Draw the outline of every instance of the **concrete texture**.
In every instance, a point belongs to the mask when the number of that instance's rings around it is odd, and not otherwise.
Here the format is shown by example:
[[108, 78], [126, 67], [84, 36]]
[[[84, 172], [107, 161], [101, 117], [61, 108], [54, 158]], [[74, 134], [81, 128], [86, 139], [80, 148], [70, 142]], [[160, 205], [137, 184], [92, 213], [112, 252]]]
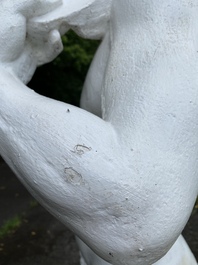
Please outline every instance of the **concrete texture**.
[[[5, 265], [79, 265], [79, 256], [78, 249], [76, 245], [73, 233], [68, 230], [33, 199], [10, 170], [6, 164], [1, 160], [0, 163], [0, 228], [7, 221], [18, 215], [21, 220], [21, 224], [19, 228], [13, 230], [4, 238], [0, 240], [0, 264]], [[198, 209], [195, 209], [190, 220], [185, 229], [184, 235], [197, 259], [198, 259]]]

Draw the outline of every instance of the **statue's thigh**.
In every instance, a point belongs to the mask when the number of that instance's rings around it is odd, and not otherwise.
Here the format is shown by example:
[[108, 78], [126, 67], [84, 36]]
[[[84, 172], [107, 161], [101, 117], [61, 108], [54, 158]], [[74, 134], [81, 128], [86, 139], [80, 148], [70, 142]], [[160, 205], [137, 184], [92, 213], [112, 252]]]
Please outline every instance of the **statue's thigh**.
[[[172, 247], [165, 256], [155, 263], [152, 265], [197, 265], [197, 263], [194, 257], [185, 240], [182, 236], [180, 236]], [[76, 238], [81, 254], [81, 265], [110, 265], [110, 263], [108, 263], [102, 259], [97, 255], [85, 244], [78, 238]]]
[[109, 265], [111, 264], [105, 261], [97, 255], [82, 241], [77, 237], [76, 236], [76, 240], [80, 250], [81, 255], [80, 264], [83, 265]]
[[180, 236], [172, 247], [165, 256], [155, 263], [152, 265], [197, 265], [197, 263], [192, 253], [185, 240], [182, 236]]

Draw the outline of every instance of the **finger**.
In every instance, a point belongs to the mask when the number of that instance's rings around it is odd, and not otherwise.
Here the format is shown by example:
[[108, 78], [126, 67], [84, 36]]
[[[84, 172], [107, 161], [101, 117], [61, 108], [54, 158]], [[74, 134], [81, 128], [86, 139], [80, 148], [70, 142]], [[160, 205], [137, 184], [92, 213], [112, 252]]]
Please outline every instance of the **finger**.
[[36, 58], [37, 56], [37, 64], [40, 65], [47, 63], [51, 61], [57, 57], [63, 49], [63, 45], [61, 39], [60, 33], [56, 30], [52, 30], [54, 31], [51, 31], [48, 37], [47, 41], [45, 41], [39, 45], [36, 51], [37, 53]]
[[60, 34], [57, 30], [53, 30], [52, 32], [51, 30], [49, 37], [46, 49], [45, 61], [44, 64], [46, 61], [49, 62], [51, 61], [58, 56], [63, 49], [63, 46]]
[[84, 9], [87, 8], [95, 2], [97, 0], [77, 0], [73, 1], [67, 0], [62, 0], [62, 4], [60, 5], [50, 13], [45, 13], [47, 14], [43, 16], [38, 18], [33, 18], [33, 21], [42, 23], [49, 22], [53, 21], [54, 20], [66, 18], [71, 15]]
[[[16, 7], [16, 11], [22, 13], [24, 16], [29, 18], [30, 17], [40, 16], [52, 11], [62, 4], [62, 0], [24, 0], [17, 3], [12, 3], [12, 5]], [[11, 1], [9, 2], [13, 2], [15, 1]]]
[[69, 27], [69, 17], [75, 13], [79, 12], [84, 9], [88, 7], [94, 2], [97, 0], [74, 0], [76, 1], [63, 0], [62, 4], [51, 12], [47, 13], [44, 15], [39, 17], [35, 17], [29, 20], [28, 25], [28, 32], [32, 35], [35, 30], [35, 28], [39, 28], [41, 31], [45, 32], [47, 27], [51, 30], [55, 28], [62, 34], [66, 33]]

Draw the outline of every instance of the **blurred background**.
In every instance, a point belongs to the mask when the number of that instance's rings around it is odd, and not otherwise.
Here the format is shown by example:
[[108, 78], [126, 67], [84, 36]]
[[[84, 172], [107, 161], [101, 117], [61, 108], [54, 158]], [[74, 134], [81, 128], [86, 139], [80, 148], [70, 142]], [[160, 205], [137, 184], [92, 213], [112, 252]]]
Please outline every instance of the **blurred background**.
[[[79, 255], [77, 245], [76, 246], [74, 235], [37, 203], [21, 184], [1, 158], [0, 159], [0, 265], [79, 265]], [[28, 86], [40, 94], [78, 106], [82, 88], [88, 68], [99, 43], [98, 41], [83, 40], [70, 31], [63, 38], [64, 50], [54, 61], [37, 69], [35, 74]], [[198, 261], [198, 201], [195, 205], [192, 215], [183, 233]]]
[[99, 44], [99, 41], [87, 40], [80, 38], [73, 32], [69, 31], [66, 35], [62, 37], [64, 48], [63, 52], [52, 62], [43, 66], [38, 68], [33, 78], [28, 85], [30, 87], [40, 94], [62, 101], [69, 103], [76, 106], [79, 106], [79, 101], [82, 88], [85, 78], [87, 72], [92, 59], [97, 48]]

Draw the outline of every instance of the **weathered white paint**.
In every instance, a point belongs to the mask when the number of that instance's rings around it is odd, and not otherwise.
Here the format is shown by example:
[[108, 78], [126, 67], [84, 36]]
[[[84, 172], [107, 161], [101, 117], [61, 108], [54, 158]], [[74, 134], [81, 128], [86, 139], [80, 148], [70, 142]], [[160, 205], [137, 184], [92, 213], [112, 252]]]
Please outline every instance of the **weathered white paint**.
[[[172, 247], [165, 256], [155, 263], [152, 265], [193, 265], [197, 264], [197, 263], [189, 248], [184, 239], [181, 235]], [[83, 256], [81, 256], [81, 265], [92, 265], [90, 264], [99, 265], [108, 265], [111, 263], [106, 262], [98, 256], [87, 246], [80, 240], [77, 237], [77, 242], [83, 254]]]
[[168, 265], [166, 264], [175, 265], [193, 265], [197, 264], [197, 263], [189, 248], [184, 239], [182, 236], [180, 236], [173, 246], [165, 256], [160, 260], [153, 264], [156, 265]]
[[[174, 0], [152, 0], [148, 1], [138, 0], [113, 1], [102, 0], [54, 1], [50, 0], [40, 1], [20, 0], [19, 3], [7, 0], [2, 2], [0, 13], [1, 27], [0, 44], [2, 48], [0, 55], [0, 153], [30, 192], [54, 215], [66, 225], [99, 256], [114, 265], [139, 265], [152, 264], [165, 255], [179, 236], [189, 217], [198, 192], [197, 163], [198, 112], [197, 91], [198, 80], [197, 45], [197, 23], [198, 1]], [[74, 29], [80, 36], [103, 39], [89, 72], [82, 97], [82, 107], [101, 117], [96, 116], [87, 111], [40, 96], [27, 88], [22, 82], [26, 83], [31, 77], [37, 65], [50, 61], [59, 53], [62, 47], [60, 35], [70, 28]], [[170, 259], [169, 265], [178, 265], [182, 256], [190, 260], [188, 264], [197, 264], [181, 236], [168, 254], [155, 264], [164, 264]], [[95, 264], [108, 264], [93, 253]], [[87, 252], [84, 258], [91, 258]], [[13, 28], [15, 33], [10, 41]]]

